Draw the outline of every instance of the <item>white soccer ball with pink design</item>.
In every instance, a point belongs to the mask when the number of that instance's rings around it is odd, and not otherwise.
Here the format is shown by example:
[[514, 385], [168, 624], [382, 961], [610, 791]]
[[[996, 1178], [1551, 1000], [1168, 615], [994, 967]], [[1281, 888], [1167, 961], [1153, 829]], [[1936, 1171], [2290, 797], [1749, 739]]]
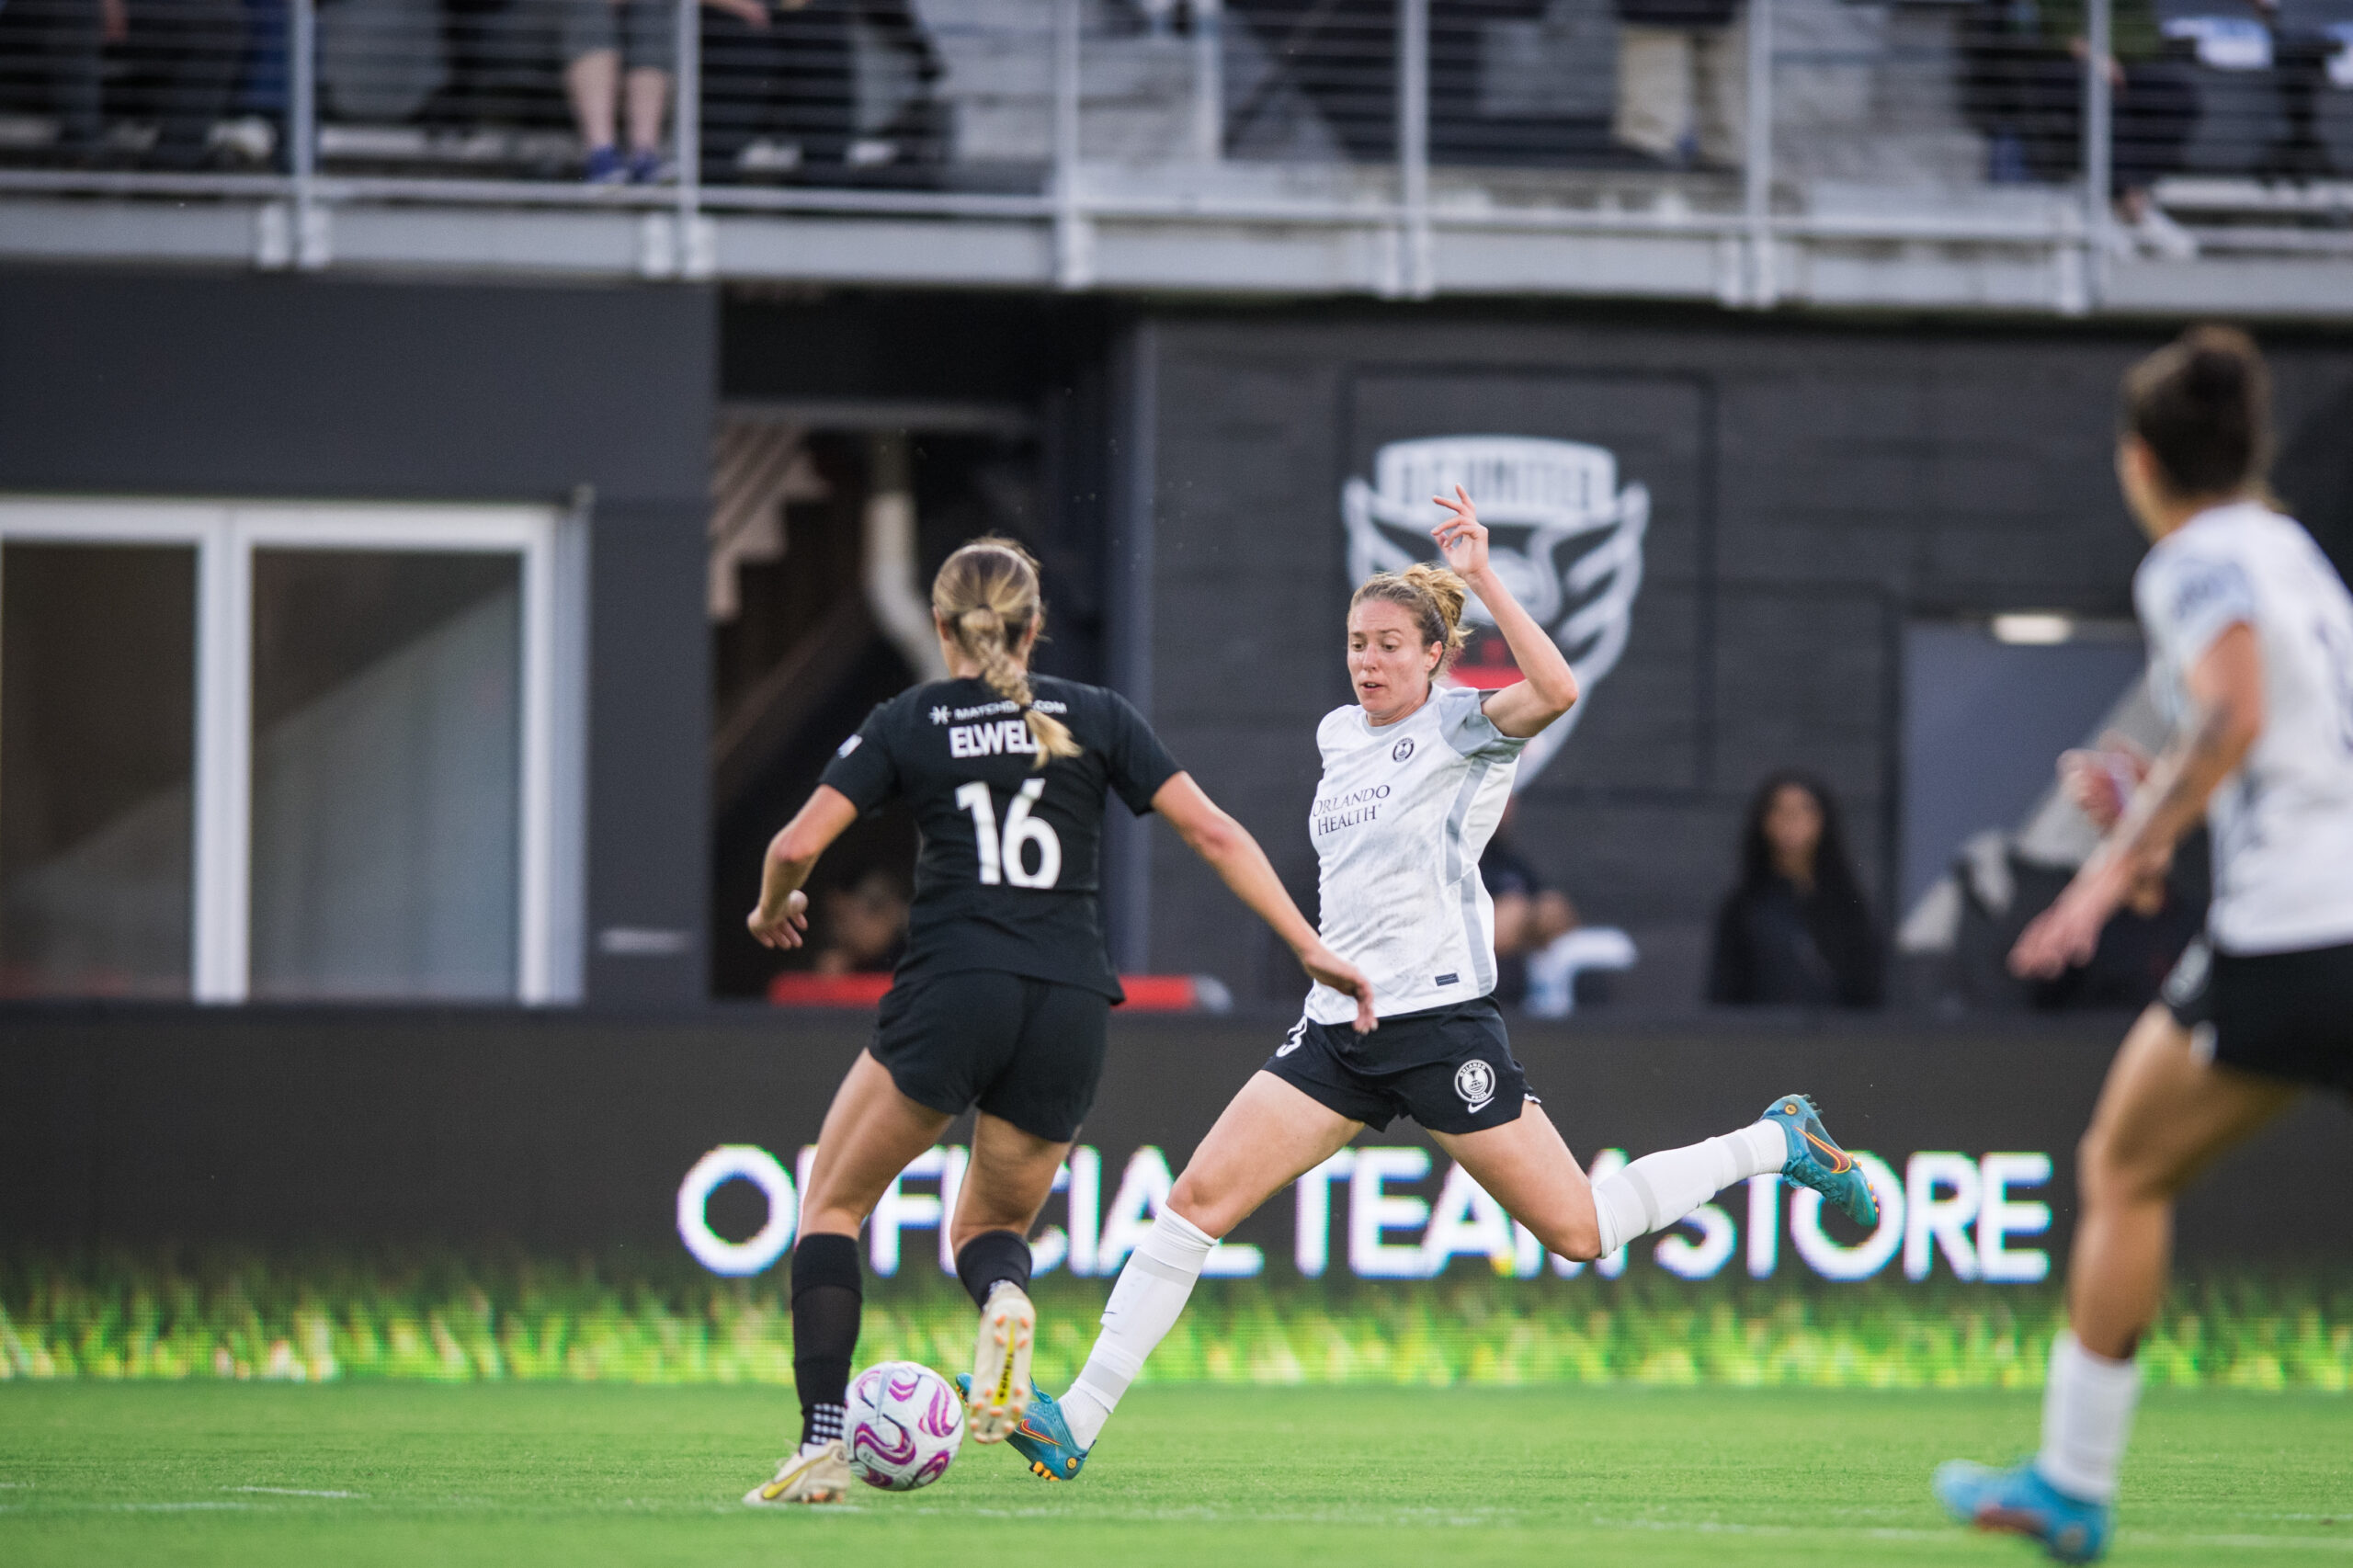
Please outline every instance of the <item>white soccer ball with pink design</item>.
[[847, 1397], [843, 1445], [851, 1472], [870, 1485], [889, 1491], [909, 1491], [930, 1484], [946, 1471], [957, 1453], [965, 1430], [964, 1411], [953, 1387], [931, 1369], [913, 1362], [896, 1361], [872, 1365], [853, 1380]]

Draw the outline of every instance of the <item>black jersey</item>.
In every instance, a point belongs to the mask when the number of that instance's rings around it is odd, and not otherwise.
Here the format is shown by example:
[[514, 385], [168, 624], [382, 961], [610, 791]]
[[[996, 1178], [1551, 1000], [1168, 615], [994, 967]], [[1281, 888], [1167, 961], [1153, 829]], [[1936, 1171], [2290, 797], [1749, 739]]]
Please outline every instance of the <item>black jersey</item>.
[[990, 970], [1085, 987], [1124, 999], [1108, 958], [1097, 907], [1099, 850], [1107, 785], [1139, 816], [1178, 767], [1140, 714], [1115, 691], [1049, 677], [1034, 677], [1035, 707], [1066, 723], [1083, 751], [1036, 769], [1036, 744], [1017, 707], [975, 677], [928, 683], [877, 706], [857, 733], [844, 742], [820, 779], [866, 812], [903, 796], [915, 812], [921, 837], [907, 948], [895, 973], [899, 982], [961, 971]]

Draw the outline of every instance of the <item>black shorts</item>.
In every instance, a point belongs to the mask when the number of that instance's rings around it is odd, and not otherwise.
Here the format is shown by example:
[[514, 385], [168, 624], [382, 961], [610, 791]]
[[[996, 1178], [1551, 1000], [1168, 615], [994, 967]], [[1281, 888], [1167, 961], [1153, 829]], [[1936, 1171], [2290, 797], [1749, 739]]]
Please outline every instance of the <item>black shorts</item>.
[[2203, 937], [2191, 943], [2163, 988], [2163, 998], [2177, 1020], [2190, 1031], [2194, 1048], [2212, 1062], [2239, 1071], [2353, 1094], [2353, 945], [2268, 954], [2237, 955], [2216, 952]]
[[1490, 998], [1383, 1018], [1374, 1033], [1359, 1037], [1350, 1024], [1323, 1025], [1302, 1017], [1263, 1068], [1339, 1114], [1381, 1131], [1397, 1116], [1406, 1116], [1431, 1131], [1458, 1134], [1509, 1124], [1518, 1117], [1529, 1095], [1524, 1073], [1511, 1053], [1502, 1015]]
[[990, 971], [947, 973], [893, 986], [881, 1000], [870, 1052], [890, 1073], [901, 1094], [936, 1110], [954, 1116], [974, 1107], [1037, 1137], [1057, 1143], [1074, 1139], [1095, 1097], [1106, 1054], [1108, 998], [1094, 990]]

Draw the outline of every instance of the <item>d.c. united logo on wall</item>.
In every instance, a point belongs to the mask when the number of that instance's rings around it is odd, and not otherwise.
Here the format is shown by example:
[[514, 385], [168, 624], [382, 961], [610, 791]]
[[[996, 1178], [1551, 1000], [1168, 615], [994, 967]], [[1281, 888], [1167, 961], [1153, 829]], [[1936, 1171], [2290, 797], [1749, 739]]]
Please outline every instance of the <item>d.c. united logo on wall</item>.
[[[1642, 543], [1649, 515], [1649, 491], [1637, 483], [1618, 490], [1616, 458], [1606, 449], [1565, 440], [1492, 436], [1456, 436], [1392, 442], [1375, 451], [1373, 482], [1351, 477], [1342, 491], [1350, 581], [1439, 557], [1429, 531], [1440, 514], [1429, 498], [1462, 486], [1491, 531], [1490, 560], [1510, 590], [1564, 649], [1585, 693], [1576, 707], [1527, 746], [1518, 778], [1522, 785], [1542, 769], [1559, 749], [1624, 651], [1643, 571]], [[1465, 609], [1470, 642], [1450, 674], [1455, 684], [1496, 689], [1520, 678], [1507, 648], [1475, 596]]]

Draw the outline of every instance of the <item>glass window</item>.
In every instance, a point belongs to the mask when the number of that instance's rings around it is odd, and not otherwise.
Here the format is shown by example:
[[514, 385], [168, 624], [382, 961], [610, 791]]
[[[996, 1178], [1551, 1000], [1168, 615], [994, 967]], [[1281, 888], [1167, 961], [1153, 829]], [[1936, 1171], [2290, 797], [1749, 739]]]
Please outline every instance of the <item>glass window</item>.
[[519, 866], [521, 557], [511, 554], [256, 548], [253, 556], [250, 994], [256, 998], [508, 998], [517, 994]]
[[0, 994], [186, 997], [190, 990], [197, 557], [194, 547], [16, 541], [0, 546]]

